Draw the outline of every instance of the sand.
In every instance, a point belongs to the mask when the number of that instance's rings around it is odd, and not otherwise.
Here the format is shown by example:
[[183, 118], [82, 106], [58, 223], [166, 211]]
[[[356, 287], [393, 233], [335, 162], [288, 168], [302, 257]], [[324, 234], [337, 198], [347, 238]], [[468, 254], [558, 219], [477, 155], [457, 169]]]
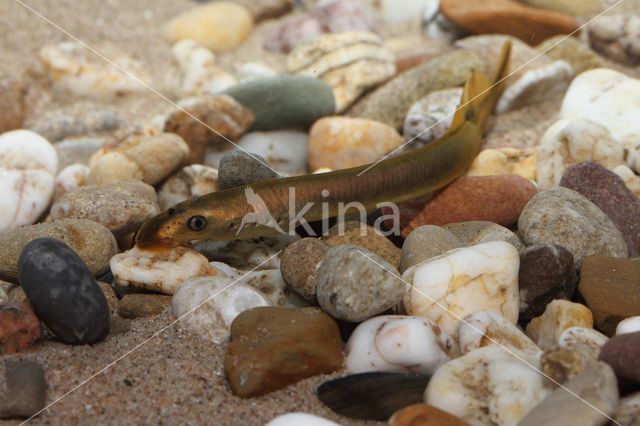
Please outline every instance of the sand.
[[[261, 425], [282, 413], [300, 411], [317, 414], [345, 425], [366, 424], [338, 416], [322, 405], [315, 396], [316, 387], [329, 378], [344, 375], [345, 371], [310, 378], [262, 397], [245, 399], [233, 396], [224, 375], [223, 362], [226, 347], [205, 341], [181, 329], [179, 325], [166, 327], [174, 320], [168, 309], [162, 314], [148, 319], [126, 320], [113, 316], [111, 334], [102, 342], [93, 346], [69, 346], [48, 338], [40, 350], [11, 357], [37, 360], [45, 366], [49, 387], [47, 403], [52, 405], [30, 423], [37, 424], [226, 424]], [[98, 46], [107, 41], [145, 64], [155, 87], [162, 92], [165, 67], [169, 60], [169, 48], [160, 35], [160, 27], [173, 16], [197, 3], [185, 0], [27, 0], [27, 4], [72, 34], [92, 45]], [[13, 0], [2, 0], [0, 7], [0, 70], [23, 74], [28, 81], [40, 72], [36, 54], [44, 44], [69, 41], [67, 36]], [[492, 121], [488, 142], [491, 147], [516, 143], [521, 146], [534, 146], [557, 113], [561, 96], [547, 102], [505, 115]], [[280, 71], [284, 69], [284, 54], [263, 52], [261, 45], [262, 35], [275, 23], [271, 21], [260, 25], [240, 50], [216, 55], [220, 67], [233, 71], [244, 62], [260, 60]], [[104, 104], [117, 110], [128, 123], [146, 123], [156, 115], [171, 108], [149, 91], [139, 95]], [[27, 124], [46, 111], [58, 110], [72, 111], [78, 99], [55, 95], [40, 83], [29, 86]], [[407, 26], [386, 28], [386, 36], [394, 37], [407, 32]], [[397, 49], [411, 51], [412, 46], [398, 40]], [[628, 10], [638, 10], [638, 1], [628, 0]], [[438, 49], [428, 45], [424, 51]], [[19, 424], [16, 420], [1, 424]], [[1, 361], [9, 356], [0, 356]]]

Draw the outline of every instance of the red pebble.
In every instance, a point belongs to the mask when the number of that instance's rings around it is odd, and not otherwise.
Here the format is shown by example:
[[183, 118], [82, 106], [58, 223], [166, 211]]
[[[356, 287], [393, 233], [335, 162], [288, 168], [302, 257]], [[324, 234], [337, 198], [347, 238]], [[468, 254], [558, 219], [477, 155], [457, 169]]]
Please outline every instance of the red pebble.
[[36, 345], [42, 337], [41, 325], [39, 320], [28, 303], [22, 302], [14, 303], [0, 303], [0, 354], [10, 354], [20, 352], [28, 349]]

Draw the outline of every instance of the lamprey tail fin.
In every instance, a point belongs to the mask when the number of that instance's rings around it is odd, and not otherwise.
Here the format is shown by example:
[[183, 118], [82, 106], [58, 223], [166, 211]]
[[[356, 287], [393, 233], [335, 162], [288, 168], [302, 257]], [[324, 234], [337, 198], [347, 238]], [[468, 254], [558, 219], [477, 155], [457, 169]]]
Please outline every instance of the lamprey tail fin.
[[486, 123], [494, 108], [502, 92], [504, 84], [504, 79], [507, 74], [511, 49], [511, 42], [507, 40], [503, 46], [500, 62], [493, 80], [493, 84], [490, 84], [484, 74], [472, 69], [472, 74], [465, 84], [460, 105], [453, 118], [451, 128], [451, 132], [461, 125], [466, 121], [470, 121], [474, 123], [483, 130], [486, 125]]

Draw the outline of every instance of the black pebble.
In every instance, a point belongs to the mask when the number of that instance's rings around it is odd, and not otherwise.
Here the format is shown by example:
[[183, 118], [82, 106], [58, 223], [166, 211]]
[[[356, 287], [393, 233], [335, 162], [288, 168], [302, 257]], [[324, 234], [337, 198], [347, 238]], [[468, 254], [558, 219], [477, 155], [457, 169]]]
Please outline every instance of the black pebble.
[[28, 243], [21, 252], [18, 264], [19, 281], [36, 314], [62, 342], [73, 344], [92, 344], [101, 340], [109, 333], [109, 308], [105, 297], [94, 277], [80, 257], [64, 242], [51, 238], [37, 238]]

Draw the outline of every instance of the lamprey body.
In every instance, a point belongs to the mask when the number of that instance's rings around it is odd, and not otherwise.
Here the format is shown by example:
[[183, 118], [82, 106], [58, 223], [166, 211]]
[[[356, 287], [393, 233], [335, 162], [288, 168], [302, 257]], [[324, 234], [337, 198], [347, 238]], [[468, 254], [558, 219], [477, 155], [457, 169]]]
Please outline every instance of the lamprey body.
[[309, 222], [336, 216], [354, 202], [360, 203], [368, 210], [373, 210], [383, 203], [395, 203], [418, 197], [442, 188], [465, 172], [481, 149], [483, 132], [487, 121], [500, 95], [508, 66], [511, 45], [508, 41], [504, 46], [501, 61], [491, 86], [484, 75], [474, 70], [465, 85], [460, 107], [455, 113], [451, 128], [445, 136], [420, 149], [382, 161], [372, 167], [367, 165], [325, 173], [270, 180], [215, 192], [179, 203], [144, 223], [136, 236], [136, 244], [142, 248], [173, 246], [195, 240], [205, 239], [218, 240], [246, 239], [286, 232], [293, 226], [299, 225], [301, 218]]

